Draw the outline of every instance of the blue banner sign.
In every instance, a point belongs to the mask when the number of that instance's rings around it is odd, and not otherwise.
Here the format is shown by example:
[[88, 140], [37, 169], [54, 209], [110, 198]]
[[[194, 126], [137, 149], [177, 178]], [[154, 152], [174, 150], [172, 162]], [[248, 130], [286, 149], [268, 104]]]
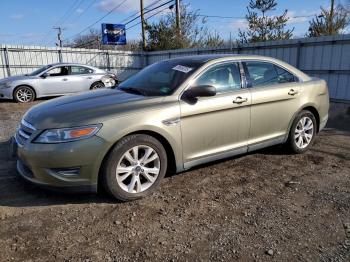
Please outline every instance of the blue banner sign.
[[103, 23], [102, 26], [102, 43], [105, 45], [125, 45], [126, 43], [126, 38], [125, 25], [121, 24], [107, 24]]

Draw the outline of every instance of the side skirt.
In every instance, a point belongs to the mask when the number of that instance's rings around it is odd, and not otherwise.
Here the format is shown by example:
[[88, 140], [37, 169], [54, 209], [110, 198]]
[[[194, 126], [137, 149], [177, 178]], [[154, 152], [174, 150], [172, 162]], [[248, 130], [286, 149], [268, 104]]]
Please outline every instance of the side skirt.
[[275, 145], [284, 143], [286, 140], [286, 136], [284, 135], [271, 139], [267, 140], [254, 144], [248, 146], [248, 152], [256, 151], [257, 150], [268, 147]]
[[247, 147], [242, 147], [235, 149], [227, 151], [213, 155], [208, 156], [197, 159], [192, 160], [188, 162], [184, 163], [184, 170], [186, 170], [195, 166], [206, 163], [219, 160], [224, 159], [238, 155], [244, 154], [248, 152], [251, 152], [257, 150], [275, 145], [284, 143], [285, 141], [285, 135], [283, 135], [276, 138], [271, 139], [251, 145]]
[[188, 162], [184, 163], [184, 168], [185, 170], [198, 165], [214, 161], [227, 158], [238, 155], [243, 154], [248, 152], [248, 148], [245, 146], [239, 148], [223, 152], [213, 155], [207, 156], [197, 159], [192, 160]]

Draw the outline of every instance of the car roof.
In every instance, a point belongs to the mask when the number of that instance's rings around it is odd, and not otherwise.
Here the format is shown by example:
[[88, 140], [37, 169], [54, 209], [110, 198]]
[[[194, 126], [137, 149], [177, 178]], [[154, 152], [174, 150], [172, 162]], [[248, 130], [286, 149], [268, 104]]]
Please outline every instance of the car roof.
[[209, 64], [213, 64], [217, 62], [220, 62], [232, 60], [255, 60], [265, 62], [270, 62], [278, 65], [286, 69], [296, 75], [301, 79], [305, 81], [309, 80], [311, 78], [305, 74], [301, 71], [294, 67], [280, 60], [270, 57], [257, 55], [243, 54], [209, 54], [207, 55], [195, 55], [179, 57], [167, 60], [169, 61], [178, 62], [179, 64], [184, 63], [188, 63]]
[[263, 56], [258, 55], [240, 54], [209, 54], [207, 55], [195, 55], [185, 56], [169, 59], [170, 60], [174, 61], [178, 60], [179, 61], [186, 61], [190, 62], [191, 61], [199, 63], [204, 63], [219, 59], [248, 59], [267, 60], [275, 60], [274, 58]]
[[51, 66], [83, 66], [91, 68], [94, 68], [99, 69], [97, 68], [89, 65], [77, 63], [54, 63], [52, 64], [48, 64]]

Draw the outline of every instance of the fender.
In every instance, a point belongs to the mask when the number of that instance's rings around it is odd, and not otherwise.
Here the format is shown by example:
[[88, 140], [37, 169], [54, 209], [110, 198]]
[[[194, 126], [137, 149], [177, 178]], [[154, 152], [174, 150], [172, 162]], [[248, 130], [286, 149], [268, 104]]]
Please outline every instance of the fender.
[[[288, 139], [291, 127], [296, 117], [300, 112], [306, 108], [310, 107], [314, 108], [318, 115], [314, 117], [317, 118], [315, 119], [319, 118], [319, 112], [315, 103], [305, 103], [307, 104], [303, 104], [293, 115], [293, 116], [289, 122], [288, 129], [284, 139], [284, 143], [283, 141], [284, 144]], [[320, 123], [316, 123], [318, 124], [317, 128], [317, 132], [318, 131], [320, 127]]]
[[[117, 142], [124, 137], [131, 134], [136, 133], [154, 133], [166, 140], [166, 142], [170, 145], [174, 158], [177, 172], [180, 172], [184, 170], [183, 164], [182, 151], [181, 147], [176, 140], [166, 130], [161, 128], [154, 125], [143, 125], [139, 126], [134, 126], [128, 127], [118, 131], [112, 138], [108, 140], [109, 145], [106, 151], [100, 153], [100, 155], [104, 158]], [[181, 141], [181, 132], [179, 129], [180, 136], [178, 141]], [[173, 126], [170, 128], [178, 128], [180, 127]]]

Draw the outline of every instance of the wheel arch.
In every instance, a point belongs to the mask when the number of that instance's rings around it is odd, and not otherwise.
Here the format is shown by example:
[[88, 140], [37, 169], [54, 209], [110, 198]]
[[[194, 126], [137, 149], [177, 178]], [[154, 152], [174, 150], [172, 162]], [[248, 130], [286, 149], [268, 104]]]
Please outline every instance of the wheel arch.
[[310, 111], [315, 117], [317, 125], [317, 131], [316, 129], [317, 134], [319, 132], [320, 124], [320, 116], [318, 111], [315, 107], [310, 105], [310, 106], [303, 107], [301, 111], [304, 110]]
[[104, 85], [103, 81], [100, 79], [101, 80], [97, 80], [95, 81], [91, 84], [89, 89], [92, 90], [93, 85], [97, 84], [98, 83], [102, 83]]
[[35, 97], [35, 99], [38, 98], [38, 93], [36, 89], [31, 85], [27, 84], [19, 84], [14, 88], [13, 89], [13, 93], [12, 91], [13, 99], [15, 98], [15, 93], [18, 88], [22, 86], [24, 86], [28, 87], [33, 90]]
[[288, 127], [288, 131], [285, 138], [285, 142], [288, 139], [291, 127], [296, 117], [301, 111], [306, 110], [311, 112], [315, 117], [317, 125], [317, 131], [316, 129], [317, 134], [319, 132], [320, 124], [320, 116], [318, 111], [315, 105], [313, 104], [306, 104], [299, 108], [296, 112], [291, 119]]
[[168, 162], [167, 173], [171, 173], [176, 172], [177, 169], [176, 158], [174, 150], [167, 138], [163, 135], [153, 130], [143, 129], [145, 130], [139, 130], [127, 133], [122, 136], [116, 141], [111, 145], [105, 154], [99, 168], [98, 175], [98, 189], [102, 185], [101, 181], [102, 177], [102, 170], [106, 160], [107, 160], [108, 156], [113, 149], [113, 148], [120, 140], [129, 135], [142, 134], [151, 136], [158, 140], [164, 147], [165, 151], [166, 151], [167, 155]]

